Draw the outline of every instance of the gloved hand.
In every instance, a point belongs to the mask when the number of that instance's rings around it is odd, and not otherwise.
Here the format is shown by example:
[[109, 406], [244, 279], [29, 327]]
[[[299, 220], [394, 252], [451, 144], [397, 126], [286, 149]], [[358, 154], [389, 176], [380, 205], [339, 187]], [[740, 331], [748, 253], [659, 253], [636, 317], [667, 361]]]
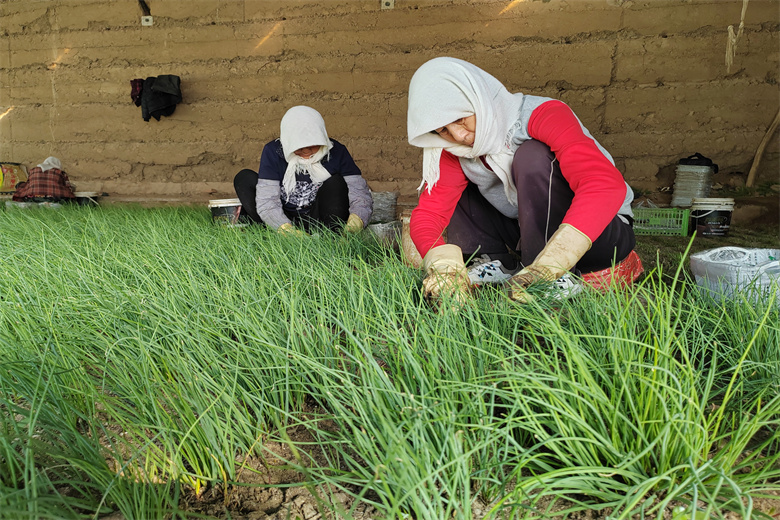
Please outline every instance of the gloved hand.
[[307, 233], [301, 230], [294, 226], [290, 223], [284, 223], [276, 230], [280, 233], [288, 235], [295, 236], [303, 237], [308, 236]]
[[351, 213], [349, 216], [344, 228], [344, 232], [354, 233], [358, 233], [363, 230], [364, 224], [362, 220], [357, 214]]
[[455, 303], [452, 310], [457, 310], [467, 300], [470, 287], [468, 275], [460, 247], [452, 244], [445, 244], [429, 250], [423, 260], [423, 267], [427, 275], [422, 284], [423, 291], [425, 298], [438, 307], [443, 297], [448, 295]]
[[534, 298], [525, 290], [532, 284], [538, 282], [553, 282], [575, 266], [592, 245], [590, 239], [576, 228], [568, 224], [562, 224], [551, 237], [543, 249], [532, 263], [523, 269], [509, 280], [509, 296], [512, 300], [522, 303], [529, 303]]

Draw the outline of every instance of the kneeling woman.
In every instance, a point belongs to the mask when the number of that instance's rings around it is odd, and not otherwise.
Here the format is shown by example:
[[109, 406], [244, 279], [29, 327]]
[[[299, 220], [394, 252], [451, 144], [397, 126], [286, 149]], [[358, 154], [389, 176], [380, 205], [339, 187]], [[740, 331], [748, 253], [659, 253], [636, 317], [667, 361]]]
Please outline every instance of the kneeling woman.
[[[572, 283], [569, 270], [581, 275], [584, 281], [601, 287], [616, 281], [630, 284], [642, 271], [641, 263], [633, 249], [635, 245], [630, 204], [634, 195], [604, 148], [591, 136], [568, 106], [558, 100], [509, 92], [495, 77], [469, 63], [453, 58], [436, 58], [422, 65], [413, 76], [409, 89], [408, 136], [410, 144], [423, 148], [422, 194], [410, 220], [410, 233], [428, 272], [423, 286], [427, 296], [436, 300], [443, 291], [461, 298], [475, 281], [466, 270], [463, 257], [486, 254], [496, 267], [503, 266], [513, 300], [529, 301], [528, 286], [536, 282], [549, 283], [555, 296], [554, 282]], [[446, 227], [448, 244], [441, 238]]]
[[360, 232], [370, 220], [373, 207], [370, 191], [360, 171], [345, 146], [328, 136], [323, 118], [315, 109], [304, 106], [296, 106], [288, 110], [281, 120], [280, 138], [267, 143], [263, 149], [258, 172], [246, 169], [238, 173], [234, 180], [234, 187], [244, 210], [254, 223], [262, 223], [280, 231], [299, 231], [298, 226], [307, 231], [319, 226], [335, 231]]

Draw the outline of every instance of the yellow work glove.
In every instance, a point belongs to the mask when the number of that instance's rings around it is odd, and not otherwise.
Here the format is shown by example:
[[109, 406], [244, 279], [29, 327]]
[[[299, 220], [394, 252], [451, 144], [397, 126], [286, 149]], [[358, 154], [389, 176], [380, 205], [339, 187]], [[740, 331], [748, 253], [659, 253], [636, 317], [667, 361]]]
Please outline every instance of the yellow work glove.
[[307, 236], [307, 233], [297, 228], [290, 223], [284, 223], [278, 228], [278, 232], [282, 234], [294, 236], [298, 236], [302, 237]]
[[364, 224], [361, 218], [352, 212], [349, 216], [344, 228], [344, 232], [354, 233], [358, 233], [363, 230]]
[[525, 290], [532, 284], [538, 282], [553, 282], [576, 265], [581, 258], [590, 248], [592, 244], [589, 238], [576, 228], [568, 224], [562, 224], [551, 237], [543, 249], [532, 263], [523, 269], [509, 280], [509, 296], [512, 300], [522, 303], [528, 303], [534, 298]]
[[441, 310], [439, 306], [443, 297], [450, 297], [454, 303], [452, 309], [457, 311], [467, 299], [470, 288], [469, 279], [460, 247], [452, 244], [446, 244], [429, 250], [423, 260], [423, 267], [426, 273], [426, 277], [422, 283], [424, 297]]

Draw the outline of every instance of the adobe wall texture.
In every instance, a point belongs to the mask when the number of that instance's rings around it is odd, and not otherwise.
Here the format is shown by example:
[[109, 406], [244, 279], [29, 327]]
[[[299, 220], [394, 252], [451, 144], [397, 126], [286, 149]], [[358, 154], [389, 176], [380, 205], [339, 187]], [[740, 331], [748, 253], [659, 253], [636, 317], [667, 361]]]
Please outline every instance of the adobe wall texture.
[[[777, 0], [750, 0], [730, 73], [725, 64], [728, 25], [739, 26], [744, 0], [429, 0], [395, 0], [393, 9], [381, 9], [381, 0], [148, 0], [154, 25], [141, 26], [141, 8], [136, 0], [0, 0], [0, 160], [35, 165], [51, 154], [59, 157], [80, 191], [105, 191], [114, 196], [198, 201], [233, 196], [232, 178], [242, 167], [256, 168], [263, 144], [278, 136], [279, 120], [289, 107], [306, 103], [323, 113], [330, 135], [348, 146], [374, 191], [399, 190], [402, 200], [413, 200], [420, 177], [421, 151], [406, 143], [407, 84], [416, 68], [431, 57], [448, 55], [474, 62], [497, 77], [511, 90], [556, 98], [568, 102], [591, 132], [611, 153], [630, 184], [642, 192], [672, 185], [676, 160], [698, 151], [716, 161], [724, 172], [747, 172], [757, 148], [780, 105], [778, 82], [780, 6]], [[180, 75], [184, 99], [171, 117], [145, 122], [130, 96], [130, 80], [163, 74]], [[780, 143], [776, 134], [764, 155], [756, 184], [777, 183], [780, 169]]]

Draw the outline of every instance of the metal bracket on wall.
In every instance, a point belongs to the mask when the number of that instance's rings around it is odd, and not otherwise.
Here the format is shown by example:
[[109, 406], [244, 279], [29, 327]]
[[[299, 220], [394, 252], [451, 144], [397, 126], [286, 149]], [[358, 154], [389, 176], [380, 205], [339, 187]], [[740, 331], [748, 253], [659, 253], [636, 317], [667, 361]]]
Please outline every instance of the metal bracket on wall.
[[395, 0], [380, 0], [381, 9], [392, 9], [394, 8]]
[[153, 24], [153, 17], [151, 16], [142, 16], [141, 19], [141, 25], [144, 26], [152, 26]]

